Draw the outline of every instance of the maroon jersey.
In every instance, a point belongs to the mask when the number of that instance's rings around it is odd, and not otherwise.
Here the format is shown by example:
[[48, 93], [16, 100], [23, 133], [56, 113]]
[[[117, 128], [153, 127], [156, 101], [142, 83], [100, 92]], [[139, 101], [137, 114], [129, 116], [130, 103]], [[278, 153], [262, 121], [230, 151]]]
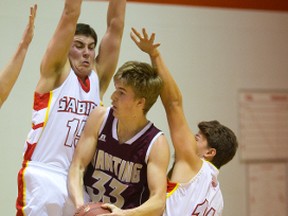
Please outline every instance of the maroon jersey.
[[88, 193], [93, 201], [100, 201], [114, 204], [120, 208], [125, 209], [133, 208], [138, 206], [145, 202], [149, 197], [149, 190], [147, 180], [147, 163], [149, 152], [155, 140], [163, 133], [150, 122], [138, 133], [125, 143], [120, 144], [117, 135], [117, 125], [118, 119], [114, 118], [112, 109], [108, 107], [106, 118], [103, 122], [102, 128], [99, 134], [97, 148], [93, 159], [87, 168], [84, 178], [84, 184]]

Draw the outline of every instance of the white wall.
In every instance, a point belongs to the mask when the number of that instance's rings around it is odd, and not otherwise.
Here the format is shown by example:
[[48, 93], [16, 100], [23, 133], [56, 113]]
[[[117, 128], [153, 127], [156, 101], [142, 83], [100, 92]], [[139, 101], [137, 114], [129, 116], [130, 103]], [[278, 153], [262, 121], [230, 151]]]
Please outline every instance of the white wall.
[[[186, 114], [192, 129], [196, 131], [198, 122], [202, 120], [211, 120], [216, 119], [225, 124], [239, 134], [239, 128], [237, 94], [240, 89], [248, 88], [259, 89], [288, 89], [288, 13], [280, 13], [264, 11], [221, 9], [213, 9], [197, 7], [166, 6], [128, 3], [125, 29], [121, 54], [119, 65], [128, 60], [136, 60], [149, 61], [149, 58], [138, 50], [130, 39], [129, 34], [131, 26], [138, 28], [146, 27], [149, 32], [155, 32], [157, 41], [161, 42], [160, 50], [183, 93]], [[44, 51], [57, 23], [63, 7], [63, 0], [37, 0], [33, 1], [1, 0], [0, 7], [1, 49], [0, 68], [4, 67], [15, 50], [27, 22], [29, 7], [34, 3], [38, 3], [35, 34], [21, 74], [9, 98], [2, 108], [0, 114], [1, 157], [0, 204], [1, 215], [15, 215], [15, 201], [17, 194], [17, 173], [21, 165], [23, 145], [30, 126], [33, 92], [39, 77], [39, 65]], [[220, 179], [225, 202], [224, 216], [240, 216], [247, 215], [247, 188], [245, 164], [241, 163], [238, 153], [233, 161], [221, 169]], [[105, 18], [107, 6], [107, 2], [84, 2], [80, 21], [89, 23], [93, 26], [101, 38], [105, 30]], [[168, 130], [163, 108], [158, 101], [147, 116], [168, 135]], [[106, 105], [110, 105], [110, 98], [113, 88], [111, 83], [104, 100]]]

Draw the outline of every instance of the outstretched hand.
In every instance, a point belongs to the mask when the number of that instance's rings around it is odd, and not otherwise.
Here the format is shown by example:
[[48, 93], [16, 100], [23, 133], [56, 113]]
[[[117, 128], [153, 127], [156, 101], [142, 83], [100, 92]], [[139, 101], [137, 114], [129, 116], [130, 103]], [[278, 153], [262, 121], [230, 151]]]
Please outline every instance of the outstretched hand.
[[37, 9], [37, 4], [34, 4], [36, 5], [30, 7], [30, 10], [29, 21], [27, 25], [22, 38], [22, 42], [28, 45], [30, 44], [34, 35], [34, 25]]
[[158, 50], [157, 49], [160, 45], [160, 43], [154, 43], [155, 41], [155, 33], [152, 33], [151, 36], [148, 35], [145, 28], [142, 29], [142, 36], [135, 28], [131, 28], [132, 32], [130, 34], [131, 39], [133, 40], [138, 47], [139, 49], [148, 54], [151, 56], [157, 55], [158, 54]]

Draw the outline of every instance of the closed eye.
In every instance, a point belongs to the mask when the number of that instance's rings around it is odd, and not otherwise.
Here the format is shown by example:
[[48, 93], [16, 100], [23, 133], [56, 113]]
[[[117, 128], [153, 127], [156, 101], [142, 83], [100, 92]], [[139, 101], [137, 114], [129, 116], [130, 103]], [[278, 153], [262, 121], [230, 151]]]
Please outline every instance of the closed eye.
[[196, 141], [199, 141], [200, 137], [199, 133], [198, 135], [197, 133], [195, 136]]

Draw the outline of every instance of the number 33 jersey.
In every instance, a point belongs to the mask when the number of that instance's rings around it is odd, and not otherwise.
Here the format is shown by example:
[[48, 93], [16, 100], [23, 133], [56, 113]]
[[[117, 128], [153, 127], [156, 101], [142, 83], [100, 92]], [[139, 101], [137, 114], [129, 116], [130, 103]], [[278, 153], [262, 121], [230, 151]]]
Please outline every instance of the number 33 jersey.
[[66, 171], [68, 171], [71, 162], [75, 147], [86, 122], [86, 120], [93, 108], [100, 105], [99, 81], [97, 75], [93, 70], [84, 84], [78, 78], [72, 69], [62, 85], [56, 89], [45, 94], [39, 94], [35, 92], [34, 99], [34, 103], [32, 117], [32, 127], [28, 135], [25, 145], [24, 161], [35, 161], [60, 168]]
[[88, 193], [93, 201], [101, 201], [107, 203], [111, 203], [122, 209], [127, 209], [139, 206], [149, 198], [149, 191], [147, 179], [147, 163], [150, 151], [157, 138], [163, 134], [163, 133], [150, 122], [139, 132], [134, 136], [124, 143], [119, 144], [117, 133], [117, 124], [118, 120], [114, 118], [112, 109], [108, 107], [104, 122], [101, 127], [98, 138], [97, 148], [94, 157], [88, 167], [84, 179], [84, 184]]

